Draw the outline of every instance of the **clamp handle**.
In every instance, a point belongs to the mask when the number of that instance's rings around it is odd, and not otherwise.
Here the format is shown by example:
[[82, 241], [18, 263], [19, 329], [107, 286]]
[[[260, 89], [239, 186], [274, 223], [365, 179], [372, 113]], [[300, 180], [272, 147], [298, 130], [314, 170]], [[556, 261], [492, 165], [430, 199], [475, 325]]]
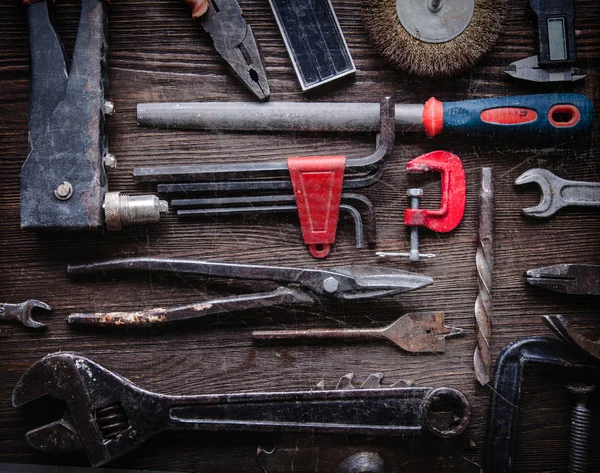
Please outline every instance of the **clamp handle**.
[[439, 209], [434, 210], [426, 209], [406, 209], [404, 215], [404, 223], [408, 226], [423, 226], [437, 232], [449, 232], [456, 228], [462, 219], [466, 202], [466, 179], [462, 163], [459, 157], [447, 151], [435, 151], [415, 158], [406, 164], [406, 172], [417, 173], [434, 171], [441, 173], [441, 187], [442, 195]]

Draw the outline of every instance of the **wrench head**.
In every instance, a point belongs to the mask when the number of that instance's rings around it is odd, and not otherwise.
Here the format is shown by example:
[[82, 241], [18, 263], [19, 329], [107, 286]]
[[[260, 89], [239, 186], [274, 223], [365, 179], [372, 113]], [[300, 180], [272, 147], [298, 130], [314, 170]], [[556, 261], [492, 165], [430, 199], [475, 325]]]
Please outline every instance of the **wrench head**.
[[515, 181], [516, 186], [534, 183], [540, 187], [541, 196], [539, 204], [536, 206], [522, 209], [522, 213], [527, 216], [532, 217], [543, 218], [552, 216], [562, 207], [561, 203], [560, 192], [561, 183], [563, 180], [546, 169], [539, 168], [535, 168], [527, 171], [518, 177]]
[[22, 307], [21, 312], [22, 313], [21, 322], [26, 326], [32, 328], [46, 328], [45, 324], [35, 321], [32, 317], [32, 311], [40, 311], [48, 313], [52, 313], [52, 308], [47, 304], [38, 300], [31, 299], [21, 303]]
[[151, 393], [141, 390], [127, 380], [109, 371], [84, 357], [68, 353], [56, 353], [44, 357], [33, 365], [22, 375], [13, 392], [13, 407], [19, 407], [42, 396], [49, 395], [65, 402], [67, 406], [67, 414], [60, 420], [27, 432], [27, 439], [32, 446], [43, 451], [59, 453], [84, 449], [92, 466], [98, 467], [136, 447], [150, 436], [159, 431], [152, 423], [164, 420], [159, 414], [150, 417], [144, 409], [148, 405], [156, 411], [165, 412], [156, 406]]

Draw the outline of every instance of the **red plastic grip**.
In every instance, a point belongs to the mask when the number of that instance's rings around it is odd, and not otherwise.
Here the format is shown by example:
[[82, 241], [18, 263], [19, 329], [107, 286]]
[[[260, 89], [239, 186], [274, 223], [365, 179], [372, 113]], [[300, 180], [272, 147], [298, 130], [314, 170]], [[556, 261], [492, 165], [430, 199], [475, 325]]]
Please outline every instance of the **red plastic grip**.
[[517, 125], [532, 122], [538, 119], [538, 115], [535, 110], [521, 107], [501, 107], [499, 108], [495, 108], [487, 109], [481, 112], [480, 117], [482, 121], [490, 124], [511, 125]]
[[443, 103], [432, 96], [424, 105], [422, 113], [422, 122], [426, 133], [430, 138], [438, 134], [442, 131], [444, 119], [443, 114]]
[[309, 247], [311, 254], [316, 258], [324, 258], [329, 254], [331, 246], [335, 241], [346, 160], [346, 156], [310, 156], [306, 157], [290, 157], [287, 162], [293, 188], [304, 241]]

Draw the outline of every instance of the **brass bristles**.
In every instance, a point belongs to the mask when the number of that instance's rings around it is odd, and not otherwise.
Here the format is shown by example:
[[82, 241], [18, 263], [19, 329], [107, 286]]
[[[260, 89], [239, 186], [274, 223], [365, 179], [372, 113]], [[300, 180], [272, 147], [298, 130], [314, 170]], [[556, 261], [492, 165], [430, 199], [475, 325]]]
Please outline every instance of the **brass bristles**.
[[395, 0], [366, 0], [363, 10], [363, 22], [366, 30], [379, 53], [396, 68], [418, 76], [430, 78], [446, 77], [472, 66], [492, 47], [501, 31], [507, 8], [507, 0], [475, 0], [475, 8], [472, 20], [466, 29], [457, 37], [444, 43], [429, 43], [418, 40], [405, 30], [398, 18]]

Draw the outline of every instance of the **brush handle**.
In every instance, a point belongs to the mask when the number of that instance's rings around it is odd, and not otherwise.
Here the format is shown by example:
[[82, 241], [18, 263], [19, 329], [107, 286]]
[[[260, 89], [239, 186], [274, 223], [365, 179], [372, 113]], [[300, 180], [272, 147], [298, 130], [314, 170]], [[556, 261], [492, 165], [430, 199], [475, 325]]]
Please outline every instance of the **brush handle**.
[[441, 132], [534, 141], [555, 142], [564, 141], [590, 133], [593, 121], [593, 106], [588, 98], [580, 94], [540, 94], [536, 95], [513, 96], [443, 103], [433, 98], [425, 104], [423, 112], [423, 124], [428, 135], [434, 136]]

